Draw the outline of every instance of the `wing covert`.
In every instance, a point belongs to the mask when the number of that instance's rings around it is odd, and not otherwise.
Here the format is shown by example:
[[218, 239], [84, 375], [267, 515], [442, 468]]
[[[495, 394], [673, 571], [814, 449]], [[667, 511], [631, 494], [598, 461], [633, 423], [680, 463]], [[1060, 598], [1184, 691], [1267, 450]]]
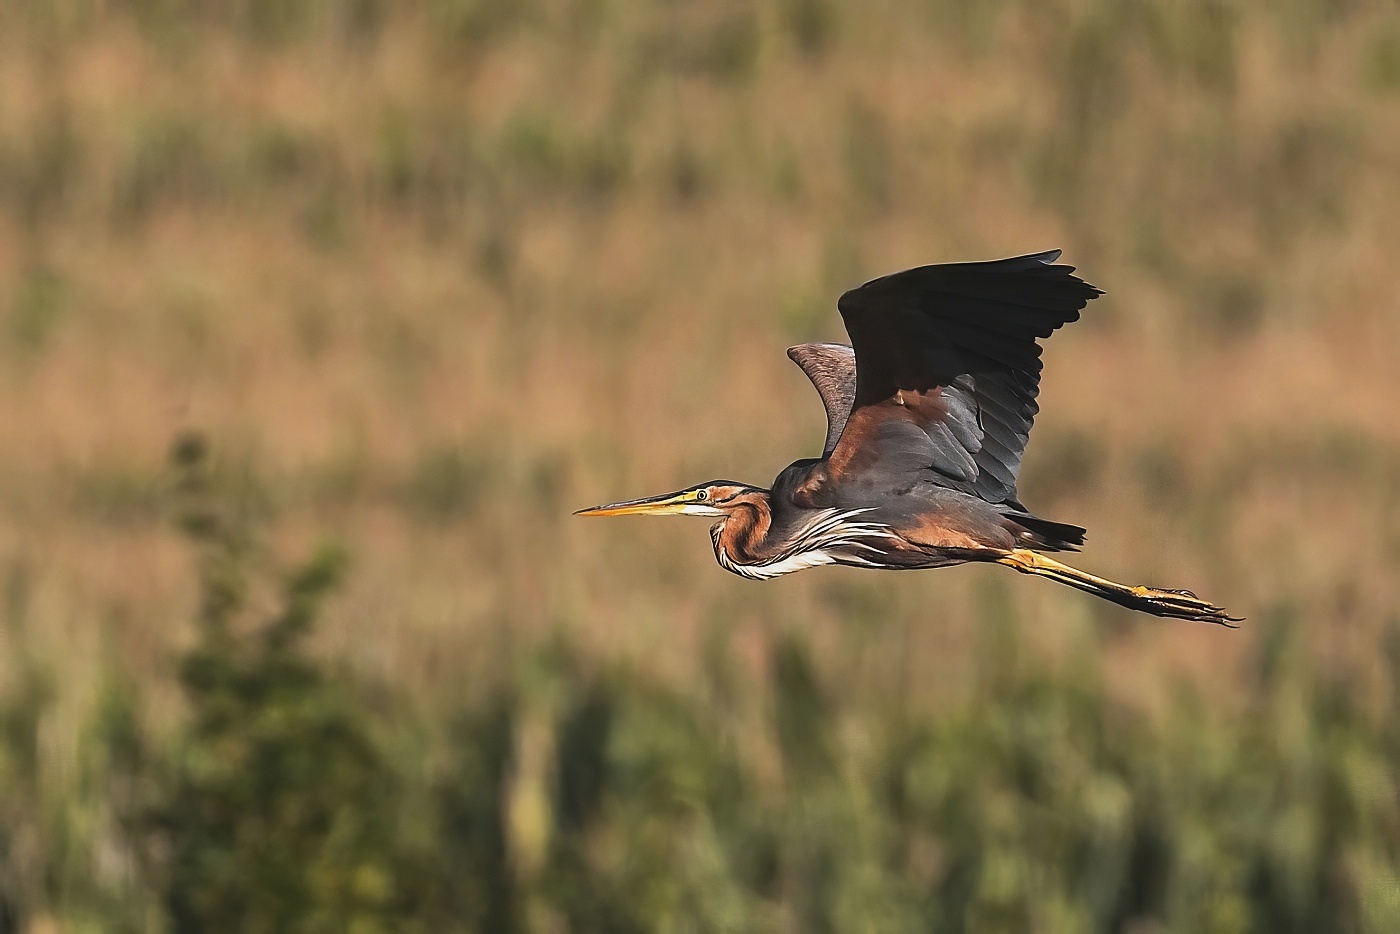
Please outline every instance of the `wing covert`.
[[856, 392], [856, 366], [854, 349], [847, 345], [832, 343], [804, 343], [788, 348], [787, 355], [799, 366], [812, 382], [821, 397], [827, 418], [827, 429], [822, 456], [828, 456], [840, 438], [853, 405]]

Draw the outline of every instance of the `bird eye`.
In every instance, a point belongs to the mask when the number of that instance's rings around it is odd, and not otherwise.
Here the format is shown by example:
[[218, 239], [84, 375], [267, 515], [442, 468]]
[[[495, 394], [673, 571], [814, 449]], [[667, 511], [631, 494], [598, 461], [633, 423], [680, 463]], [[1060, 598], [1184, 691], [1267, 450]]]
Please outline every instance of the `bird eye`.
[[708, 490], [701, 490], [697, 491], [696, 496], [697, 501], [703, 501], [709, 498]]

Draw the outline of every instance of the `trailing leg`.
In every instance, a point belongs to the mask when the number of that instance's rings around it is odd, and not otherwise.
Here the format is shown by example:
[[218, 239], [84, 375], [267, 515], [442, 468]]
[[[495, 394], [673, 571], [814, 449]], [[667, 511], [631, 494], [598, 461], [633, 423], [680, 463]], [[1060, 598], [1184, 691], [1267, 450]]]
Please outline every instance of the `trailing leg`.
[[1098, 577], [1061, 563], [1029, 549], [1014, 549], [995, 560], [1023, 573], [1043, 576], [1131, 609], [1159, 616], [1216, 623], [1233, 628], [1239, 618], [1228, 615], [1227, 611], [1197, 597], [1188, 590], [1163, 590], [1139, 586], [1129, 586]]

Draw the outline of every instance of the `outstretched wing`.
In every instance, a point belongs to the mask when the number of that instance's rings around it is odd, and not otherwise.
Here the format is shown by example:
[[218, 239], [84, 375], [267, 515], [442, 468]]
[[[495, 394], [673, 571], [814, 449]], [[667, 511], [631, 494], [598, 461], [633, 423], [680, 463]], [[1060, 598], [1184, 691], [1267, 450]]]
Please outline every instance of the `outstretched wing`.
[[804, 343], [788, 348], [787, 355], [799, 366], [812, 382], [820, 395], [826, 412], [828, 426], [822, 454], [824, 458], [831, 453], [842, 433], [852, 409], [856, 393], [856, 361], [854, 349], [847, 345], [831, 343]]
[[924, 266], [876, 279], [845, 293], [837, 303], [855, 349], [856, 381], [852, 411], [826, 465], [831, 482], [878, 478], [897, 486], [914, 483], [932, 469], [935, 482], [979, 496], [990, 503], [1017, 503], [1016, 481], [1034, 415], [1041, 367], [1039, 339], [1079, 317], [1080, 309], [1103, 292], [1071, 274], [1074, 267], [1055, 264], [1059, 250], [995, 261]]

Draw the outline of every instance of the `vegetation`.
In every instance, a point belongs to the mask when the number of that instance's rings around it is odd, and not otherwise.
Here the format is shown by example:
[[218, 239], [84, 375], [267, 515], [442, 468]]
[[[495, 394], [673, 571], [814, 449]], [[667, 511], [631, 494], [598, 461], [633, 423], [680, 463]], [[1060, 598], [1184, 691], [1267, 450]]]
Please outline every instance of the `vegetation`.
[[[732, 931], [1389, 931], [1400, 927], [1400, 455], [1396, 227], [1400, 14], [1390, 2], [1076, 2], [528, 0], [16, 0], [0, 5], [0, 759], [0, 931]], [[1052, 342], [1022, 493], [1038, 513], [1091, 527], [1083, 566], [1119, 579], [1192, 588], [1251, 617], [1240, 634], [1147, 620], [993, 568], [887, 576], [828, 569], [756, 586], [722, 574], [691, 523], [573, 523], [572, 508], [725, 475], [760, 482], [821, 443], [821, 407], [780, 351], [787, 341], [841, 337], [832, 301], [842, 287], [906, 265], [1057, 247], [1110, 294]]]
[[[124, 706], [100, 708], [84, 747], [98, 751], [73, 796], [57, 803], [32, 781], [40, 724], [51, 703], [31, 688], [4, 707], [4, 765], [14, 781], [3, 917], [16, 930], [47, 916], [66, 924], [165, 930], [738, 930], [1117, 930], [1154, 922], [1166, 931], [1389, 930], [1400, 921], [1400, 728], [1391, 703], [1368, 709], [1348, 685], [1308, 676], [1292, 619], [1270, 615], [1239, 710], [1218, 710], [1188, 686], [1155, 716], [1111, 698], [1093, 644], [1053, 668], [1019, 648], [1019, 621], [1006, 611], [985, 619], [968, 696], [957, 704], [909, 712], [846, 699], [818, 674], [802, 638], [788, 633], [768, 647], [761, 676], [736, 684], [719, 656], [701, 685], [676, 690], [628, 665], [596, 665], [568, 642], [541, 648], [506, 686], [466, 704], [449, 724], [422, 725], [438, 754], [430, 766], [392, 756], [383, 712], [306, 652], [304, 642], [344, 562], [338, 550], [324, 550], [285, 579], [281, 605], [267, 622], [249, 621], [249, 537], [214, 497], [201, 441], [189, 438], [177, 447], [184, 528], [201, 553], [199, 635], [179, 665], [188, 712], [174, 739], [156, 751]], [[26, 838], [41, 840], [39, 871], [26, 880]], [[1387, 675], [1400, 681], [1400, 632], [1392, 633]], [[57, 807], [57, 823], [34, 820]]]

